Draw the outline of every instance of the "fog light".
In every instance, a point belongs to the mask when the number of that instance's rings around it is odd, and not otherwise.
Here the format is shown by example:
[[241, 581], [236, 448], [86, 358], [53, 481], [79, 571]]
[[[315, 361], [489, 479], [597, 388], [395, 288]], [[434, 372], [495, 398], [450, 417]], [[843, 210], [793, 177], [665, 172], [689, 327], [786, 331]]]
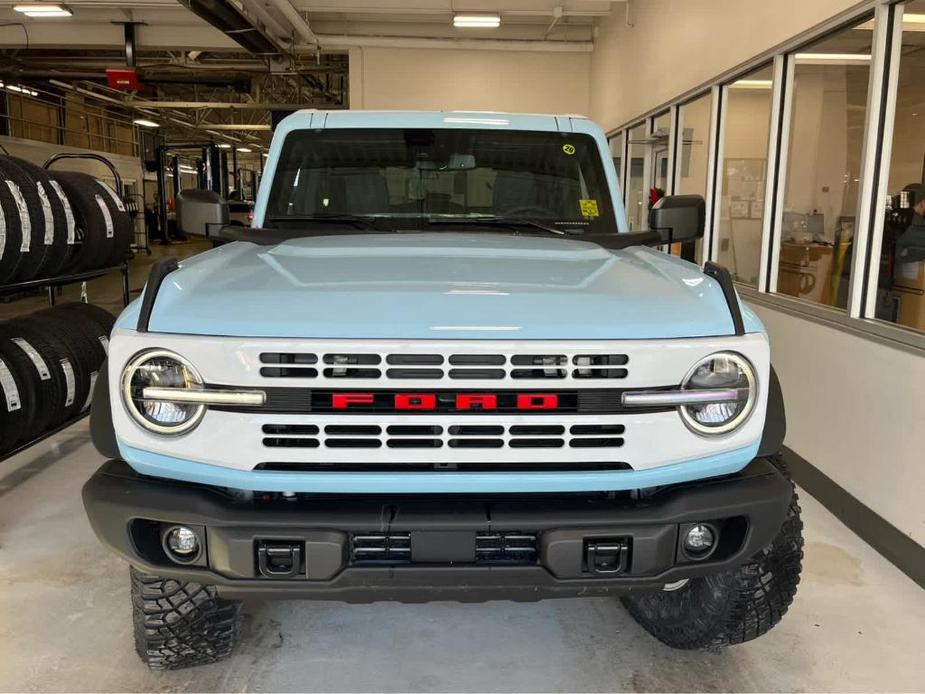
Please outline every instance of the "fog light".
[[684, 539], [684, 547], [687, 552], [693, 555], [705, 554], [711, 550], [715, 541], [715, 536], [714, 532], [709, 526], [702, 524], [697, 524], [689, 529]]
[[198, 556], [200, 549], [199, 539], [193, 530], [184, 526], [174, 526], [165, 533], [165, 544], [169, 554], [175, 559], [182, 562], [187, 562], [193, 560]]

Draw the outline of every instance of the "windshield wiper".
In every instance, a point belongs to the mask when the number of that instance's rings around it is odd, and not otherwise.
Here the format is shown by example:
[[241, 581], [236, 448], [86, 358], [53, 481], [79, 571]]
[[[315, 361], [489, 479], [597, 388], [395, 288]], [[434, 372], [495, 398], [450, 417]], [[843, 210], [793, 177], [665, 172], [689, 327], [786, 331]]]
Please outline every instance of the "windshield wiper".
[[498, 216], [475, 216], [473, 217], [430, 217], [425, 220], [430, 225], [467, 225], [501, 227], [526, 227], [560, 236], [564, 236], [573, 233], [542, 224], [532, 220], [517, 218], [509, 218]]
[[335, 224], [348, 224], [360, 229], [377, 229], [376, 217], [364, 215], [338, 214], [319, 214], [315, 215], [296, 216], [294, 215], [284, 215], [271, 217], [269, 221], [273, 223], [292, 223], [296, 224], [309, 223], [313, 223], [322, 224], [326, 223]]

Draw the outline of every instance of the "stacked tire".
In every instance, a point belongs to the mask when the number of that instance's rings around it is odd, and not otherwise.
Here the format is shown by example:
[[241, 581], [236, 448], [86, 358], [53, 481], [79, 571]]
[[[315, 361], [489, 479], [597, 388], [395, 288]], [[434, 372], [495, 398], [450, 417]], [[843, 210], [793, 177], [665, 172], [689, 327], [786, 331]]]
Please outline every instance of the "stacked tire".
[[117, 265], [128, 257], [133, 235], [133, 224], [124, 203], [110, 186], [85, 173], [46, 170], [27, 161], [12, 156], [0, 156], [0, 285], [41, 279]]
[[115, 318], [103, 308], [75, 302], [0, 323], [0, 454], [7, 452], [74, 418], [89, 408], [93, 386], [106, 358], [109, 337]]

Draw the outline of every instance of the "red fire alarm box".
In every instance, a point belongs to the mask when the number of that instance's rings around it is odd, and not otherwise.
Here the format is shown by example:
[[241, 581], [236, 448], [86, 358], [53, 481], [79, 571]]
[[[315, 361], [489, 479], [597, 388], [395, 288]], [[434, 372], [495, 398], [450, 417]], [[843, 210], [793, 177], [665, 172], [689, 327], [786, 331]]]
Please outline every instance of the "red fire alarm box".
[[108, 86], [115, 89], [135, 91], [139, 90], [141, 87], [137, 72], [134, 68], [110, 68], [106, 70]]

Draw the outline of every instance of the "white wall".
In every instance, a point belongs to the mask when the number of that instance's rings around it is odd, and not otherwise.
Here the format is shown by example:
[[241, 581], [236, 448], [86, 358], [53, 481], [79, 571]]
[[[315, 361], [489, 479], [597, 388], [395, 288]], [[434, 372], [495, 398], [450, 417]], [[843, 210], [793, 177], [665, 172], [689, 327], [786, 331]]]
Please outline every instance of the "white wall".
[[918, 543], [925, 545], [925, 518], [921, 497], [925, 484], [925, 441], [925, 358], [760, 305], [751, 304], [767, 327], [770, 336], [773, 361], [781, 381], [787, 412], [787, 445]]
[[857, 4], [856, 0], [632, 0], [629, 17], [633, 26], [627, 26], [624, 12], [617, 5], [609, 17], [603, 19], [596, 38], [591, 67], [591, 117], [607, 129], [612, 129], [821, 22]]
[[[781, 380], [788, 413], [787, 445], [918, 543], [925, 544], [925, 514], [920, 496], [925, 486], [925, 355], [899, 349], [755, 303], [754, 307], [767, 326], [771, 341], [772, 358]], [[629, 27], [619, 11], [604, 21], [596, 38], [591, 67], [591, 116], [607, 129], [615, 128], [857, 4], [852, 0], [633, 0]]]
[[440, 48], [395, 48], [363, 47], [350, 50], [350, 108], [369, 109], [481, 110], [542, 113], [588, 113], [590, 108], [590, 74], [591, 54], [587, 52], [540, 52], [485, 50], [464, 50]]

